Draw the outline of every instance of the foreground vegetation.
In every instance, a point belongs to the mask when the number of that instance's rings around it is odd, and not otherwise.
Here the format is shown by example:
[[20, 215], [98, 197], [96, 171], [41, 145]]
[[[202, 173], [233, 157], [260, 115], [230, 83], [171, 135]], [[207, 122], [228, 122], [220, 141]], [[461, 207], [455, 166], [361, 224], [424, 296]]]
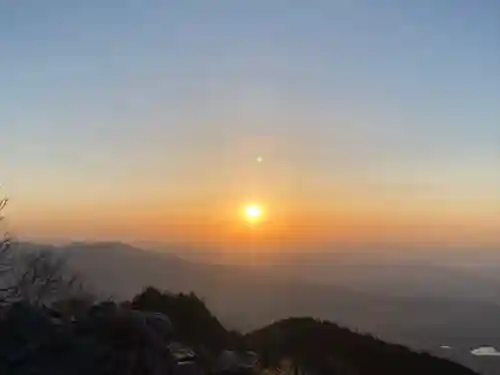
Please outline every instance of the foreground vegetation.
[[149, 287], [130, 301], [91, 303], [74, 299], [59, 301], [52, 308], [19, 301], [2, 308], [0, 320], [0, 373], [25, 375], [34, 374], [116, 374], [124, 375], [183, 374], [186, 367], [177, 366], [174, 354], [170, 349], [172, 343], [181, 343], [195, 353], [190, 374], [227, 373], [216, 366], [222, 352], [243, 353], [254, 352], [259, 360], [248, 372], [239, 371], [229, 373], [264, 374], [303, 373], [316, 375], [429, 374], [471, 375], [475, 373], [460, 365], [425, 354], [413, 352], [404, 347], [385, 343], [373, 337], [356, 333], [331, 323], [310, 318], [292, 318], [281, 320], [261, 329], [244, 335], [233, 331], [227, 331], [201, 300], [194, 294], [172, 294]]

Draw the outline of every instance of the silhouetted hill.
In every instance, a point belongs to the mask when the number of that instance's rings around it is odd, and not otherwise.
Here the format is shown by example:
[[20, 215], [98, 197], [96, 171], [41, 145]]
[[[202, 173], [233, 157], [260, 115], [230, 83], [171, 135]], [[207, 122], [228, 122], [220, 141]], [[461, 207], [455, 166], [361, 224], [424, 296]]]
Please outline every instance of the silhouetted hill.
[[[370, 375], [374, 374], [397, 375], [445, 374], [450, 375], [475, 375], [473, 371], [454, 363], [425, 354], [418, 354], [404, 347], [385, 343], [370, 336], [362, 335], [328, 322], [307, 318], [293, 318], [285, 319], [243, 336], [235, 332], [228, 332], [198, 297], [194, 294], [176, 294], [149, 287], [131, 300], [118, 304], [109, 301], [71, 312], [22, 303], [2, 307], [0, 318], [0, 372], [8, 374], [24, 375], [33, 374], [54, 374], [151, 375], [158, 374], [181, 375], [186, 374], [209, 375], [256, 375], [280, 368], [286, 362], [310, 374], [321, 375]], [[251, 350], [257, 355], [258, 363], [245, 368], [252, 371], [223, 372], [218, 365], [228, 349], [241, 353]], [[186, 349], [191, 352], [189, 362], [192, 371], [186, 372]]]
[[309, 318], [289, 318], [277, 322], [249, 334], [246, 338], [252, 347], [260, 353], [269, 365], [276, 365], [284, 358], [292, 358], [303, 367], [313, 370], [316, 374], [358, 374], [411, 375], [474, 374], [471, 370], [452, 362], [434, 357], [424, 353], [416, 353], [403, 346], [388, 344], [371, 336], [358, 334], [327, 321], [322, 321]]
[[428, 355], [413, 352], [403, 346], [388, 344], [371, 336], [358, 334], [327, 321], [321, 321], [310, 318], [289, 318], [274, 323], [266, 327], [242, 336], [226, 331], [218, 320], [195, 294], [174, 294], [167, 292], [161, 292], [149, 286], [132, 300], [131, 306], [136, 309], [160, 312], [170, 316], [177, 330], [176, 334], [177, 338], [193, 346], [208, 348], [213, 354], [227, 347], [252, 349], [260, 355], [262, 366], [276, 368], [283, 359], [290, 359], [302, 368], [310, 370], [317, 374], [337, 374], [341, 375], [358, 374], [405, 374], [410, 375], [431, 374], [473, 374], [474, 372], [455, 363]]

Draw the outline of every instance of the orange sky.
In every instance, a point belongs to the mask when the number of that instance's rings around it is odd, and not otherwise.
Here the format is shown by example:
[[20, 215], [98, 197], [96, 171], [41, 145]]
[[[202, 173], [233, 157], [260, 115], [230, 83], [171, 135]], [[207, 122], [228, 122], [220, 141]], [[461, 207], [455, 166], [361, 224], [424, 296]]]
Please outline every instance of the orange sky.
[[417, 244], [433, 243], [486, 243], [499, 242], [498, 235], [500, 220], [496, 206], [487, 200], [455, 201], [420, 199], [385, 198], [379, 194], [357, 194], [339, 190], [330, 196], [302, 197], [302, 201], [289, 201], [290, 197], [261, 200], [265, 213], [261, 221], [251, 229], [241, 215], [241, 206], [252, 201], [249, 196], [221, 195], [212, 199], [189, 199], [172, 202], [150, 198], [124, 200], [85, 202], [66, 206], [50, 204], [26, 205], [11, 201], [5, 224], [19, 233], [30, 233], [32, 237], [91, 239], [175, 241], [200, 247], [215, 247], [244, 250], [257, 244], [261, 247], [311, 246], [340, 241], [359, 243], [373, 243], [396, 242]]
[[[1, 130], [0, 185], [10, 200], [3, 226], [19, 238], [92, 239], [178, 241], [203, 247], [216, 246], [244, 249], [252, 243], [271, 246], [311, 245], [335, 241], [427, 243], [500, 243], [500, 98], [497, 4], [470, 9], [443, 2], [440, 7], [407, 1], [397, 7], [372, 1], [328, 1], [318, 2], [230, 1], [215, 7], [210, 1], [180, 2], [175, 8], [165, 1], [127, 2], [128, 6], [102, 7], [102, 1], [86, 0], [74, 8], [69, 1], [0, 1], [0, 21], [2, 36], [0, 123]], [[261, 200], [267, 212], [266, 221], [250, 232], [239, 215], [242, 203]], [[50, 17], [39, 17], [41, 6]]]

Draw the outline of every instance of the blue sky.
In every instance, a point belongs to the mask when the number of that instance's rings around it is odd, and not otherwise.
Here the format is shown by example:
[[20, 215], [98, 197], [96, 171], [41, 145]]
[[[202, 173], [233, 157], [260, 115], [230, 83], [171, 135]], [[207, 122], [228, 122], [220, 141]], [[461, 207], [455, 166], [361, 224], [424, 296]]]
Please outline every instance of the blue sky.
[[[264, 180], [277, 196], [290, 187], [327, 194], [332, 185], [380, 184], [425, 186], [434, 184], [442, 188], [435, 199], [453, 198], [459, 201], [489, 199], [489, 207], [500, 207], [500, 28], [498, 24], [500, 5], [495, 1], [297, 1], [99, 1], [25, 0], [0, 3], [0, 125], [2, 132], [2, 183], [23, 215], [55, 205], [77, 206], [82, 200], [103, 201], [140, 195], [158, 197], [193, 197], [203, 189], [208, 192], [236, 190], [244, 170], [252, 181]], [[256, 173], [248, 161], [264, 152], [267, 171]], [[406, 197], [415, 199], [414, 190]]]

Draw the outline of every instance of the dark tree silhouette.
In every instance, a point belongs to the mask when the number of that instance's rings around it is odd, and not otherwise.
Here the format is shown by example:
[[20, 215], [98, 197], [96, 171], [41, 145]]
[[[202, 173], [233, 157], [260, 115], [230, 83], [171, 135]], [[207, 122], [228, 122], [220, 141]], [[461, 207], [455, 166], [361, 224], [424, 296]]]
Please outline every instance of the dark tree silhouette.
[[202, 300], [197, 297], [194, 293], [184, 294], [185, 293], [174, 294], [166, 292], [162, 292], [152, 287], [147, 287], [138, 295], [132, 300], [131, 307], [139, 310], [160, 312], [170, 317], [175, 328], [176, 335], [178, 339], [196, 348], [202, 348], [212, 353], [216, 353], [227, 346], [230, 340], [226, 330], [215, 316], [210, 311]]

